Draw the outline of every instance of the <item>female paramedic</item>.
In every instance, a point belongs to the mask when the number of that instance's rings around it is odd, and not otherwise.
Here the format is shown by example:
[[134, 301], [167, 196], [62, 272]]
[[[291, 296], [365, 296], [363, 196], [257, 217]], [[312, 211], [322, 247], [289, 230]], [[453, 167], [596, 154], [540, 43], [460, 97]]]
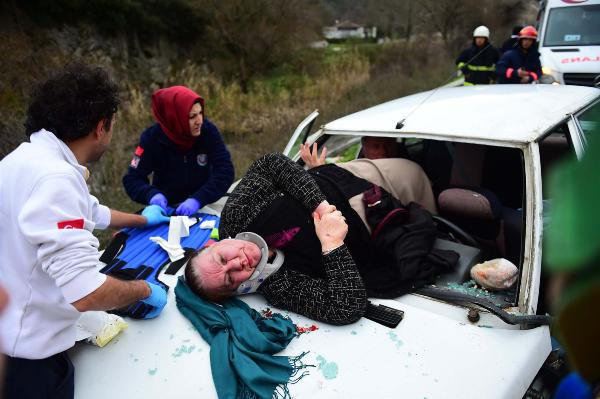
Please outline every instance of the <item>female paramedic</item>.
[[[233, 181], [234, 171], [230, 155], [216, 126], [205, 118], [205, 101], [201, 96], [183, 85], [156, 90], [152, 97], [152, 113], [157, 123], [144, 130], [123, 181], [126, 192], [134, 201], [144, 204], [158, 205], [164, 209], [169, 205], [175, 207], [175, 214], [188, 216], [197, 212], [202, 206], [212, 203], [224, 195]], [[147, 178], [152, 173], [152, 182]]]

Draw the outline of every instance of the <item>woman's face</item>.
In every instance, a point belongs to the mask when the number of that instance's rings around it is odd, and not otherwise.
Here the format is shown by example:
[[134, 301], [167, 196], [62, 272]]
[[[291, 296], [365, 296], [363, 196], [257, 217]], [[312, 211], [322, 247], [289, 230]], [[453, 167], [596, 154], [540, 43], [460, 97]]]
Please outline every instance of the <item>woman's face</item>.
[[208, 293], [217, 293], [223, 295], [231, 295], [235, 292], [239, 285], [250, 278], [259, 262], [261, 258], [261, 253], [259, 247], [255, 244], [247, 241], [234, 239], [228, 239], [216, 243], [203, 251], [192, 261], [192, 267], [194, 267], [202, 282], [203, 289]]
[[203, 121], [202, 107], [200, 103], [195, 103], [190, 110], [189, 114], [189, 118], [190, 130], [192, 136], [197, 137], [200, 135]]

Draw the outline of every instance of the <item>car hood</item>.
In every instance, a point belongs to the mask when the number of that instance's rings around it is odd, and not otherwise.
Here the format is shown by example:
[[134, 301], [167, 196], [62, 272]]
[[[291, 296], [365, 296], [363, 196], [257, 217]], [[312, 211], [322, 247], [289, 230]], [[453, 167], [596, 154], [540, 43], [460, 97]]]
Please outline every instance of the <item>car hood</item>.
[[[419, 296], [406, 295], [396, 300], [376, 301], [405, 311], [404, 320], [393, 330], [365, 319], [348, 326], [332, 326], [286, 312], [297, 325], [304, 327], [316, 325], [318, 329], [295, 338], [281, 354], [295, 356], [306, 353], [302, 360], [313, 367], [304, 369], [310, 373], [296, 383], [287, 385], [293, 398], [360, 398], [369, 397], [392, 398], [521, 398], [551, 350], [548, 327], [520, 330], [505, 324], [492, 315], [484, 314], [477, 326], [467, 322], [465, 309]], [[209, 357], [210, 348], [193, 327], [176, 309], [173, 290], [169, 290], [169, 300], [160, 317], [152, 320], [127, 320], [129, 328], [103, 348], [80, 344], [69, 351], [76, 369], [75, 398], [104, 399], [109, 391], [120, 397], [142, 397], [146, 399], [181, 398], [216, 398]], [[265, 310], [269, 306], [261, 295], [253, 294], [240, 297], [257, 311]], [[166, 285], [174, 286], [175, 276], [163, 276]]]
[[307, 379], [289, 388], [294, 397], [358, 398], [375, 396], [386, 398], [509, 398], [522, 397], [551, 350], [549, 330], [546, 326], [524, 331], [510, 328], [492, 316], [486, 314], [478, 325], [472, 325], [466, 319], [464, 309], [425, 298], [408, 295], [397, 301], [377, 301], [405, 311], [404, 320], [393, 330], [363, 318], [353, 325], [340, 327], [321, 326], [318, 331], [302, 336], [287, 348], [286, 353], [295, 354], [308, 350], [318, 366]]
[[[542, 66], [551, 68], [553, 70], [564, 73], [600, 73], [600, 46], [582, 46], [574, 48], [565, 47], [541, 48], [540, 50]], [[580, 51], [555, 51], [558, 50], [573, 50], [578, 49]]]

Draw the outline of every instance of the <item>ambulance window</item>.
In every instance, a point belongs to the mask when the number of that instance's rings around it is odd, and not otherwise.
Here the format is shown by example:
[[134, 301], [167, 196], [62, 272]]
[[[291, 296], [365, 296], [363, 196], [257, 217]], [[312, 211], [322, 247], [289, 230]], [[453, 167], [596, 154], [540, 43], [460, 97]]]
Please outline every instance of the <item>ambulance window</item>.
[[544, 41], [544, 46], [570, 46], [593, 45], [600, 45], [600, 13], [600, 5], [586, 5], [582, 6], [561, 7], [551, 9], [549, 14]]

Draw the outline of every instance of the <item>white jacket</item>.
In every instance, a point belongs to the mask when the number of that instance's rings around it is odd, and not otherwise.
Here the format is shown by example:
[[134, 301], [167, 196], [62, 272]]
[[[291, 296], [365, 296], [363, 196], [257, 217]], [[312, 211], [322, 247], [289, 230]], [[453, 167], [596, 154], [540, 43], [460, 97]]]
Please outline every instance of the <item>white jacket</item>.
[[10, 301], [8, 307], [0, 319], [0, 340], [4, 353], [10, 356], [33, 359], [44, 358], [68, 349], [75, 344], [75, 325], [80, 313], [70, 304], [95, 291], [107, 278], [97, 271], [99, 242], [92, 234], [93, 228], [106, 228], [110, 222], [110, 210], [90, 194], [85, 179], [88, 170], [79, 164], [69, 147], [51, 132], [41, 130], [31, 135], [30, 143], [24, 143], [0, 161], [0, 283], [9, 291]]

